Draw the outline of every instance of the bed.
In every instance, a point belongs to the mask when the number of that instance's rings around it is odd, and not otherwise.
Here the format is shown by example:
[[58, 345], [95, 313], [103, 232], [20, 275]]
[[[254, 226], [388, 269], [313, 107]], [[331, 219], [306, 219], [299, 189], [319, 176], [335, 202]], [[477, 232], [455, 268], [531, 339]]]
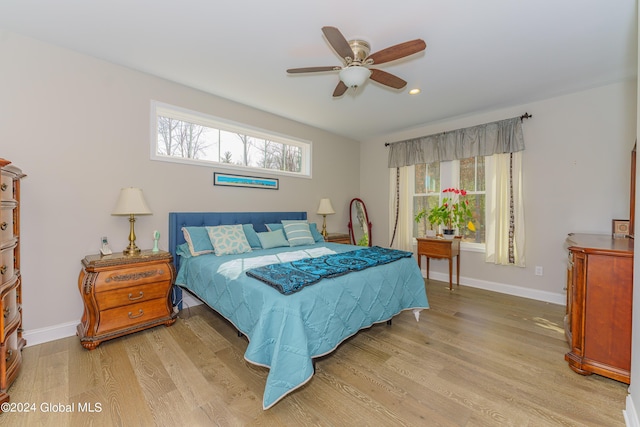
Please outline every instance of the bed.
[[[263, 409], [270, 408], [288, 394], [308, 382], [314, 374], [313, 359], [331, 353], [342, 342], [359, 331], [376, 323], [388, 321], [403, 310], [413, 310], [418, 321], [420, 310], [429, 308], [422, 275], [412, 254], [394, 261], [325, 279], [286, 295], [268, 284], [246, 274], [277, 263], [292, 263], [349, 252], [344, 258], [349, 258], [359, 247], [322, 241], [313, 222], [309, 227], [313, 232], [314, 243], [295, 246], [272, 247], [266, 238], [277, 232], [268, 232], [267, 224], [276, 227], [284, 221], [306, 222], [306, 212], [242, 212], [236, 213], [172, 212], [169, 216], [169, 246], [178, 272], [173, 293], [174, 305], [180, 305], [182, 300], [181, 291], [185, 289], [230, 321], [249, 341], [244, 357], [250, 363], [269, 368], [263, 399]], [[199, 228], [242, 224], [248, 238], [250, 232], [246, 227], [251, 227], [264, 242], [265, 248], [253, 247], [251, 251], [232, 255], [218, 255], [204, 251], [195, 256], [191, 253], [195, 232], [201, 232]], [[193, 233], [188, 243], [183, 232], [184, 226]], [[260, 245], [251, 234], [251, 246]]]

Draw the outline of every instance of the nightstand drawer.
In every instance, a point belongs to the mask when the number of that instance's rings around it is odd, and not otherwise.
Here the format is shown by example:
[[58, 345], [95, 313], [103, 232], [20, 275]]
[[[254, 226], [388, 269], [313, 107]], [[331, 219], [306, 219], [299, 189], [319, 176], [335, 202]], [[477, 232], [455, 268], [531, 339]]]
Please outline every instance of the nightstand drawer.
[[145, 285], [135, 286], [114, 290], [110, 292], [101, 292], [96, 294], [96, 300], [98, 304], [98, 308], [102, 311], [113, 308], [131, 304], [140, 303], [159, 298], [168, 298], [167, 291], [167, 286], [163, 283], [153, 283]]
[[99, 312], [100, 322], [97, 333], [101, 334], [116, 330], [126, 329], [141, 324], [159, 319], [170, 315], [167, 298], [162, 298], [151, 300], [144, 303], [133, 304]]
[[118, 270], [100, 272], [95, 284], [95, 292], [105, 292], [134, 285], [138, 286], [143, 284], [163, 281], [166, 282], [171, 282], [172, 278], [172, 273], [166, 263], [155, 263], [150, 265], [116, 269]]

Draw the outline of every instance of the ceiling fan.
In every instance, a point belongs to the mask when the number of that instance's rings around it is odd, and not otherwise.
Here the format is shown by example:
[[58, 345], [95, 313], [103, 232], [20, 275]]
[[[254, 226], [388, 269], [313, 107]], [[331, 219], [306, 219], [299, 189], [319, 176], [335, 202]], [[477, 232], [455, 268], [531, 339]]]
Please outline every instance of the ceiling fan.
[[395, 89], [401, 89], [407, 85], [406, 81], [392, 74], [378, 69], [370, 68], [370, 66], [397, 60], [424, 50], [427, 44], [421, 39], [417, 39], [398, 44], [369, 55], [370, 45], [366, 41], [360, 40], [347, 41], [340, 31], [336, 27], [326, 26], [321, 29], [331, 46], [344, 62], [345, 66], [329, 66], [296, 68], [288, 69], [287, 73], [293, 74], [314, 72], [339, 71], [340, 80], [333, 93], [333, 97], [342, 96], [348, 88], [361, 86], [369, 78], [379, 83]]

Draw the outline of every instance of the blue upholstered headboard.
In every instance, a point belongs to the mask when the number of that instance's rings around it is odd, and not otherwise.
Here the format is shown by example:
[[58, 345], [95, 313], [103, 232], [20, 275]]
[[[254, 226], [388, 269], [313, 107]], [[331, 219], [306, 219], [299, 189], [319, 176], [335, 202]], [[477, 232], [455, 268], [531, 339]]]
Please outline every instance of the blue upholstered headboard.
[[[177, 271], [179, 267], [179, 259], [176, 255], [176, 250], [177, 246], [185, 242], [181, 227], [194, 226], [208, 226], [242, 224], [252, 223], [256, 232], [263, 232], [267, 230], [264, 224], [271, 223], [278, 223], [282, 220], [307, 220], [307, 212], [169, 212], [169, 252], [172, 254]], [[181, 290], [174, 288], [173, 301], [174, 305], [181, 301]]]

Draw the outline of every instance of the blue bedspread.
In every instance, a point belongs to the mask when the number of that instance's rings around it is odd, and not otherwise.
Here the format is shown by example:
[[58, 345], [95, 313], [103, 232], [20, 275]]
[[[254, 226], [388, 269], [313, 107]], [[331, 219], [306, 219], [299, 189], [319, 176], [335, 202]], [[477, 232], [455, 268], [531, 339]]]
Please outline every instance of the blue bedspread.
[[288, 295], [301, 290], [305, 287], [316, 283], [325, 278], [331, 278], [383, 264], [395, 261], [401, 258], [411, 257], [413, 253], [374, 246], [340, 253], [325, 255], [314, 258], [309, 258], [283, 263], [273, 264], [250, 269], [245, 273], [249, 276], [253, 277], [275, 288], [283, 294]]
[[236, 326], [250, 341], [244, 356], [248, 362], [270, 368], [263, 396], [263, 409], [271, 407], [287, 394], [309, 381], [313, 375], [312, 358], [330, 353], [343, 341], [362, 329], [391, 318], [403, 310], [428, 308], [424, 282], [414, 258], [407, 258], [333, 278], [328, 278], [291, 295], [283, 295], [273, 288], [245, 274], [247, 270], [266, 265], [355, 250], [354, 246], [330, 243], [307, 246], [260, 250], [239, 255], [227, 256], [205, 255], [181, 259], [176, 284], [191, 291]]

